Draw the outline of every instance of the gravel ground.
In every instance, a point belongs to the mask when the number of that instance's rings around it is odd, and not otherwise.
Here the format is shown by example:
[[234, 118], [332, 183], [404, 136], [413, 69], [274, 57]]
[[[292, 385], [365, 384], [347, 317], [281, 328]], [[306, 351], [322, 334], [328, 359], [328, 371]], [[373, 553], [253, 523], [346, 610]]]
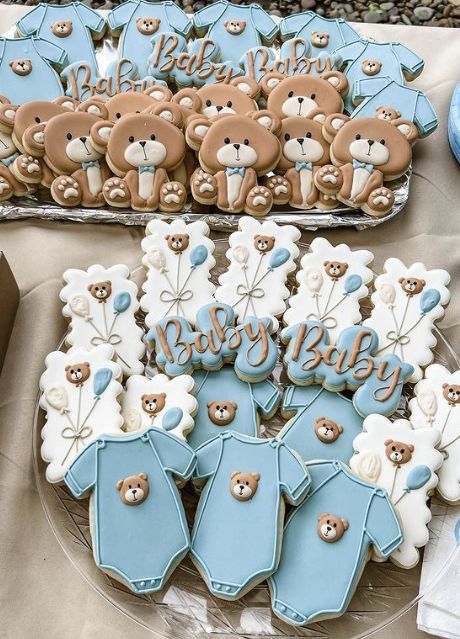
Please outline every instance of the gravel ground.
[[[314, 10], [319, 14], [329, 18], [341, 17], [351, 21], [373, 23], [385, 23], [447, 27], [460, 27], [460, 0], [400, 0], [377, 3], [369, 3], [357, 1], [341, 2], [334, 0], [297, 0], [293, 3], [289, 0], [258, 0], [273, 15], [284, 16], [306, 10]], [[213, 0], [179, 0], [178, 2], [188, 14], [199, 9]], [[81, 0], [86, 4], [94, 8], [109, 9], [121, 2], [117, 0]], [[3, 4], [14, 4], [37, 5], [41, 0], [6, 0]], [[68, 1], [53, 0], [53, 4], [64, 4]], [[242, 0], [232, 0], [238, 3]]]

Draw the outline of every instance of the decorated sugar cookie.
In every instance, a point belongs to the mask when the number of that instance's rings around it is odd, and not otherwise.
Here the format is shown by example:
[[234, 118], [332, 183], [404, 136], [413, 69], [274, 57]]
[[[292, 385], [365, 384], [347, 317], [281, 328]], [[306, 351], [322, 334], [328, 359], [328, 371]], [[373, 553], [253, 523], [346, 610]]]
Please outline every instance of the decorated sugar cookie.
[[60, 291], [60, 298], [65, 304], [62, 314], [70, 320], [70, 332], [66, 337], [66, 343], [72, 346], [79, 346], [90, 349], [99, 344], [109, 343], [114, 347], [116, 360], [120, 365], [125, 376], [142, 373], [144, 369], [142, 361], [145, 350], [142, 328], [137, 325], [135, 315], [140, 308], [137, 300], [138, 288], [136, 284], [129, 280], [129, 268], [124, 265], [117, 265], [106, 269], [100, 265], [92, 265], [85, 271], [77, 269], [68, 269], [63, 276], [66, 286]]
[[433, 359], [432, 349], [436, 346], [436, 339], [433, 333], [435, 322], [444, 316], [444, 308], [450, 300], [449, 284], [451, 276], [443, 269], [427, 269], [423, 263], [417, 262], [408, 267], [397, 258], [389, 258], [384, 265], [384, 273], [375, 280], [375, 291], [371, 298], [374, 308], [369, 319], [365, 320], [364, 325], [377, 331], [379, 338], [378, 354], [383, 355], [391, 353], [397, 354], [402, 360], [414, 366], [414, 372], [409, 381], [419, 381], [422, 377], [422, 368], [428, 365]]
[[155, 592], [163, 589], [168, 578], [189, 550], [190, 540], [184, 511], [174, 477], [186, 481], [192, 474], [196, 461], [193, 451], [182, 441], [161, 429], [153, 428], [144, 432], [123, 437], [103, 436], [94, 441], [74, 462], [65, 475], [65, 482], [75, 497], [82, 498], [91, 493], [90, 517], [94, 559], [98, 567], [110, 576], [124, 584], [135, 593]]
[[195, 332], [185, 317], [169, 316], [153, 325], [147, 335], [147, 339], [153, 350], [157, 366], [170, 377], [191, 373], [194, 369], [201, 368], [212, 371], [220, 369], [224, 363], [234, 362], [234, 369], [240, 380], [252, 383], [264, 380], [274, 371], [278, 356], [278, 349], [271, 336], [272, 330], [272, 321], [268, 318], [249, 317], [242, 323], [235, 326], [235, 313], [230, 306], [222, 303], [214, 303], [203, 306], [197, 313]]
[[392, 561], [401, 567], [410, 568], [416, 565], [419, 559], [418, 549], [428, 543], [429, 533], [427, 526], [431, 518], [431, 512], [426, 503], [429, 495], [433, 492], [438, 482], [435, 471], [441, 466], [443, 459], [441, 454], [435, 447], [439, 441], [439, 432], [432, 428], [413, 429], [409, 421], [401, 419], [392, 422], [380, 415], [371, 415], [364, 420], [364, 432], [358, 435], [353, 443], [356, 453], [350, 460], [351, 469], [365, 479], [372, 482], [385, 489], [398, 515], [402, 528], [404, 539], [403, 543], [391, 556]]
[[13, 170], [13, 166], [20, 154], [12, 136], [12, 127], [7, 126], [7, 121], [15, 117], [16, 107], [11, 105], [6, 98], [0, 97], [0, 202], [8, 200], [13, 195], [21, 196], [26, 194], [28, 190], [26, 185], [17, 179]]
[[415, 397], [408, 402], [411, 413], [410, 420], [415, 429], [431, 427], [440, 433], [440, 440], [437, 449], [442, 453], [444, 460], [442, 465], [437, 471], [439, 482], [436, 489], [441, 498], [448, 503], [457, 504], [460, 500], [460, 433], [459, 422], [460, 416], [458, 410], [460, 403], [460, 371], [451, 372], [443, 366], [438, 364], [431, 364], [425, 371], [424, 378], [415, 385]]
[[353, 452], [353, 440], [362, 431], [363, 419], [356, 411], [351, 400], [338, 393], [332, 393], [317, 385], [307, 387], [297, 386], [288, 386], [285, 392], [282, 405], [282, 417], [289, 420], [278, 435], [288, 446], [300, 454], [304, 461], [319, 459], [337, 460], [348, 464]]
[[386, 558], [400, 546], [403, 536], [396, 514], [385, 491], [357, 477], [344, 465], [336, 461], [315, 461], [306, 465], [312, 480], [310, 493], [304, 503], [293, 511], [286, 524], [278, 569], [269, 581], [273, 612], [284, 621], [300, 626], [339, 616], [346, 611], [372, 549], [382, 558]]
[[209, 237], [209, 228], [205, 222], [193, 222], [188, 224], [179, 218], [169, 223], [159, 220], [152, 220], [146, 227], [146, 236], [142, 241], [142, 249], [145, 254], [142, 261], [147, 270], [147, 279], [143, 285], [144, 294], [141, 300], [142, 310], [147, 313], [145, 320], [147, 326], [151, 327], [158, 321], [170, 315], [182, 316], [194, 325], [198, 311], [203, 305], [212, 303], [215, 286], [209, 281], [211, 269], [216, 265], [213, 256], [215, 244]]
[[305, 320], [319, 321], [327, 327], [331, 340], [335, 341], [342, 331], [351, 325], [361, 322], [360, 300], [368, 296], [368, 287], [373, 277], [370, 265], [373, 259], [373, 254], [365, 250], [352, 251], [345, 243], [333, 247], [326, 238], [314, 238], [310, 246], [310, 251], [301, 258], [301, 270], [295, 275], [299, 285], [295, 294], [289, 298], [289, 307], [284, 314], [283, 320], [286, 325], [292, 325]]
[[339, 47], [357, 40], [361, 37], [351, 26], [348, 22], [340, 18], [336, 19], [330, 19], [320, 16], [312, 11], [306, 11], [283, 18], [280, 23], [280, 32], [282, 40], [289, 40], [293, 38], [302, 38], [309, 43], [312, 49], [312, 58], [319, 53], [327, 52], [332, 53]]
[[147, 429], [153, 427], [161, 428], [182, 439], [187, 437], [194, 426], [194, 417], [198, 409], [198, 402], [193, 396], [195, 384], [194, 380], [189, 376], [184, 375], [169, 379], [166, 375], [158, 374], [151, 378], [140, 375], [131, 376], [127, 381], [125, 391], [121, 398], [121, 409], [124, 422], [123, 429], [129, 433]]
[[289, 225], [279, 225], [272, 221], [260, 222], [249, 217], [242, 217], [239, 222], [239, 229], [229, 237], [229, 247], [226, 256], [230, 263], [228, 269], [219, 278], [219, 284], [215, 293], [216, 299], [231, 306], [234, 310], [239, 322], [243, 321], [248, 317], [271, 317], [273, 329], [277, 331], [278, 323], [276, 318], [282, 314], [286, 307], [285, 299], [290, 295], [286, 285], [288, 274], [295, 269], [295, 260], [300, 253], [296, 243], [300, 238], [300, 232], [296, 227]]
[[320, 383], [328, 390], [335, 392], [347, 389], [356, 391], [353, 396], [353, 404], [358, 413], [364, 417], [374, 413], [390, 415], [397, 409], [404, 384], [415, 373], [412, 365], [401, 361], [397, 355], [393, 354], [378, 355], [379, 336], [371, 327], [351, 326], [341, 332], [336, 341], [335, 345], [331, 345], [328, 330], [322, 323], [307, 320], [284, 329], [281, 334], [281, 340], [286, 346], [284, 361], [288, 378], [297, 385], [308, 386], [314, 383]]
[[93, 441], [103, 434], [121, 435], [122, 420], [118, 398], [122, 391], [121, 380], [122, 375], [120, 366], [113, 361], [114, 349], [110, 344], [101, 344], [89, 350], [76, 345], [66, 353], [56, 351], [49, 354], [46, 359], [46, 369], [39, 380], [42, 393], [39, 406], [46, 412], [46, 421], [41, 434], [44, 441], [41, 448], [41, 456], [48, 464], [46, 475], [49, 482], [56, 483], [63, 480], [65, 472], [82, 451]]
[[218, 371], [208, 371], [198, 370], [193, 373], [193, 379], [195, 383], [195, 395], [198, 402], [198, 411], [194, 418], [195, 425], [192, 432], [188, 435], [187, 440], [190, 446], [195, 449], [211, 439], [227, 431], [235, 431], [248, 436], [258, 437], [260, 433], [260, 421], [269, 420], [277, 410], [281, 399], [281, 392], [273, 382], [268, 379], [255, 383], [245, 382], [239, 379], [231, 365], [227, 365]]
[[[192, 533], [191, 556], [212, 594], [223, 599], [238, 599], [272, 573], [277, 567], [282, 537], [282, 523], [285, 501], [295, 506], [302, 502], [308, 492], [310, 480], [306, 467], [297, 455], [278, 439], [260, 439], [249, 437], [233, 432], [227, 432], [211, 440], [196, 450], [197, 462], [194, 479], [200, 486], [204, 484], [200, 499]], [[244, 535], [242, 527], [252, 533]]]
[[180, 90], [173, 96], [172, 101], [185, 109], [210, 117], [227, 114], [235, 114], [244, 115], [258, 108], [255, 100], [259, 94], [259, 86], [255, 81], [247, 77], [236, 77], [228, 83], [208, 84], [197, 90], [193, 88], [188, 88]]

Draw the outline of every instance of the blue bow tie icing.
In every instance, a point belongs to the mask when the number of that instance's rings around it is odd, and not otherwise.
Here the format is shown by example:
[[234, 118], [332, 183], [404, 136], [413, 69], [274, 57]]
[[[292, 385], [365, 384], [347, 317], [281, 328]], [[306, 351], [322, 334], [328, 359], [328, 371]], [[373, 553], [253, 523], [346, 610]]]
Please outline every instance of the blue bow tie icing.
[[151, 166], [140, 166], [139, 169], [139, 174], [141, 174], [146, 172], [153, 173], [151, 174], [155, 173], [155, 167], [150, 165]]
[[6, 167], [8, 167], [14, 162], [17, 157], [19, 157], [19, 153], [17, 152], [14, 153], [6, 158], [2, 158], [1, 161]]
[[242, 168], [227, 168], [226, 171], [227, 175], [230, 176], [235, 174], [239, 174], [242, 177], [244, 177], [245, 172], [245, 168], [241, 167]]
[[313, 170], [312, 169], [312, 162], [296, 162], [295, 165], [295, 169], [298, 173], [299, 172], [303, 169]]
[[353, 160], [353, 169], [357, 169], [362, 168], [369, 172], [370, 174], [374, 170], [374, 166], [371, 164], [366, 163], [355, 160]]
[[94, 167], [99, 168], [100, 166], [100, 165], [99, 161], [95, 160], [91, 161], [85, 162], [82, 163], [82, 169], [86, 171], [87, 170], [90, 168]]

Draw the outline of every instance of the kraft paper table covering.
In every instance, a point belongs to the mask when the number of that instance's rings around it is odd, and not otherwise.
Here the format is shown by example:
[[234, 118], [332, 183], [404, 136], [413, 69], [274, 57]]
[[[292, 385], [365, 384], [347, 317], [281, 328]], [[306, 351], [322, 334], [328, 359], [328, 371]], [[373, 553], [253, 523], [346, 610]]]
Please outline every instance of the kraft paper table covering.
[[[0, 384], [0, 608], [1, 612], [0, 637], [19, 639], [30, 637], [56, 639], [92, 638], [135, 639], [153, 636], [116, 610], [93, 590], [74, 568], [62, 551], [47, 522], [36, 490], [32, 466], [32, 423], [39, 379], [46, 354], [55, 348], [66, 328], [58, 298], [63, 270], [70, 267], [85, 268], [94, 263], [106, 264], [125, 263], [131, 268], [138, 267], [141, 258], [140, 243], [145, 229], [110, 225], [87, 225], [26, 220], [0, 223], [0, 244], [14, 272], [21, 291], [21, 300]], [[441, 327], [455, 348], [460, 352], [460, 252], [458, 247], [460, 239], [460, 170], [448, 148], [446, 126], [450, 98], [460, 72], [460, 30], [356, 24], [363, 35], [382, 40], [400, 41], [423, 57], [426, 63], [424, 73], [413, 85], [426, 92], [440, 115], [440, 127], [434, 135], [418, 143], [414, 151], [415, 163], [409, 202], [402, 214], [385, 225], [365, 231], [344, 230], [304, 233], [303, 240], [308, 242], [316, 235], [325, 235], [332, 243], [347, 242], [355, 249], [366, 248], [375, 253], [374, 269], [379, 271], [387, 257], [396, 256], [408, 263], [419, 260], [434, 268], [444, 267], [451, 273], [453, 298]], [[416, 630], [414, 610], [387, 630], [374, 635], [378, 639], [397, 637], [416, 639], [429, 636]], [[11, 6], [0, 8], [0, 33], [25, 11]]]

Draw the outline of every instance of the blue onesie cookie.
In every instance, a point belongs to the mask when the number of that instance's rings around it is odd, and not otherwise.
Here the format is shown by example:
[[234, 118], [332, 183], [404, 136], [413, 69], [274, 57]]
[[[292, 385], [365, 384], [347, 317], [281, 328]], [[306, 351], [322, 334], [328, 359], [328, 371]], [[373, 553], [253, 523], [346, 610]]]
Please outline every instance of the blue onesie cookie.
[[52, 100], [65, 94], [58, 75], [52, 65], [59, 68], [63, 67], [66, 62], [66, 52], [60, 47], [48, 41], [36, 36], [14, 39], [0, 38], [0, 92], [8, 98], [11, 103], [20, 105], [25, 102], [40, 100]]
[[205, 36], [218, 44], [221, 52], [221, 60], [228, 61], [238, 64], [243, 55], [250, 49], [263, 44], [271, 45], [277, 34], [278, 28], [275, 22], [260, 5], [253, 3], [247, 6], [233, 4], [224, 0], [218, 0], [194, 13], [194, 26], [199, 36]]
[[286, 524], [280, 561], [278, 569], [269, 581], [273, 612], [283, 620], [296, 625], [304, 625], [343, 614], [347, 608], [365, 565], [372, 546], [385, 559], [402, 543], [403, 538], [396, 514], [385, 491], [354, 476], [348, 468], [335, 461], [323, 461], [306, 464], [312, 479], [311, 492], [304, 504], [293, 512]]
[[134, 592], [151, 592], [161, 590], [169, 576], [189, 550], [189, 533], [181, 500], [173, 475], [186, 480], [191, 476], [196, 461], [194, 453], [189, 446], [174, 436], [159, 428], [154, 428], [132, 436], [103, 436], [88, 446], [72, 464], [64, 477], [65, 482], [75, 497], [81, 498], [92, 491], [91, 530], [94, 556], [97, 566], [124, 583]]
[[315, 385], [307, 387], [295, 386], [288, 387], [283, 398], [282, 412], [285, 417], [293, 416], [278, 435], [289, 447], [299, 453], [305, 461], [322, 459], [327, 460], [339, 460], [348, 463], [353, 454], [353, 440], [362, 431], [363, 419], [356, 411], [351, 400], [338, 393], [329, 392], [320, 386]]
[[311, 11], [291, 15], [281, 20], [280, 25], [281, 40], [288, 40], [292, 38], [301, 38], [311, 45], [312, 48], [311, 57], [316, 57], [319, 53], [324, 52], [332, 53], [337, 48], [360, 39], [361, 36], [351, 27], [351, 25], [341, 18], [335, 19], [330, 19], [322, 17]]
[[141, 78], [149, 75], [148, 58], [151, 53], [151, 38], [156, 34], [170, 32], [188, 38], [192, 29], [192, 23], [184, 12], [176, 3], [171, 0], [156, 2], [149, 2], [145, 0], [127, 0], [114, 8], [108, 15], [108, 24], [112, 32], [120, 35], [118, 50], [119, 58], [128, 58], [136, 63]]
[[258, 436], [259, 428], [259, 412], [267, 419], [271, 417], [277, 409], [281, 398], [281, 394], [278, 388], [269, 380], [256, 383], [243, 382], [237, 377], [232, 366], [224, 366], [220, 371], [214, 372], [198, 370], [192, 375], [195, 382], [195, 396], [198, 401], [199, 408], [197, 414], [194, 418], [194, 427], [187, 439], [190, 446], [195, 449], [207, 441], [226, 431], [230, 430], [251, 436]]
[[97, 12], [80, 2], [73, 2], [68, 4], [56, 5], [44, 3], [39, 4], [17, 22], [16, 27], [19, 34], [23, 36], [35, 35], [43, 38], [63, 48], [67, 55], [67, 60], [69, 64], [76, 62], [85, 62], [90, 65], [93, 73], [97, 73], [97, 64], [94, 51], [93, 38], [98, 39], [103, 36], [106, 24], [104, 19]]
[[294, 505], [301, 503], [309, 490], [310, 480], [305, 466], [298, 456], [282, 442], [276, 439], [258, 439], [241, 435], [234, 432], [227, 432], [211, 440], [196, 450], [197, 465], [194, 477], [197, 481], [206, 483], [201, 494], [192, 534], [191, 555], [212, 594], [227, 599], [238, 599], [273, 572], [277, 566], [280, 548], [282, 528], [281, 524], [285, 500]]

